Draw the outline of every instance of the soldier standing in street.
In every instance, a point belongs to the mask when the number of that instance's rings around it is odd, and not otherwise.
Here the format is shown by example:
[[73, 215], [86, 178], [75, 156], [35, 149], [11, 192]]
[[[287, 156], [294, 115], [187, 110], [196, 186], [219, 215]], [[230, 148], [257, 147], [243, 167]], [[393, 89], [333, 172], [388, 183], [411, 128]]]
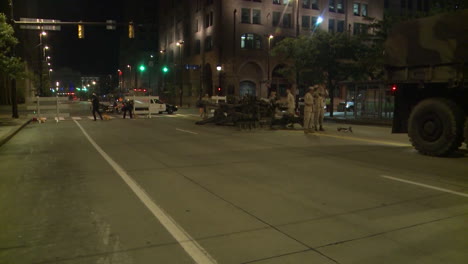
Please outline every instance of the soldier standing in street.
[[129, 112], [130, 119], [134, 118], [133, 117], [132, 113], [133, 111], [133, 102], [131, 100], [127, 99], [124, 104], [123, 111], [123, 119], [125, 119], [127, 111]]
[[289, 88], [285, 91], [287, 91], [287, 101], [288, 113], [294, 116], [295, 114], [295, 99], [293, 94], [292, 93], [290, 88]]
[[94, 117], [94, 121], [96, 121], [96, 112], [97, 112], [101, 120], [103, 120], [103, 118], [99, 110], [99, 106], [100, 106], [99, 100], [96, 94], [97, 93], [93, 93], [91, 98], [92, 102], [92, 112]]
[[314, 96], [316, 98], [314, 123], [315, 129], [316, 131], [321, 130], [319, 131], [324, 131], [323, 126], [324, 113], [325, 101], [328, 96], [328, 92], [325, 85], [321, 84], [317, 86], [317, 90], [315, 91]]
[[312, 127], [314, 123], [314, 99], [312, 94], [314, 88], [310, 85], [308, 92], [305, 94], [304, 99], [304, 132], [305, 134], [314, 132], [313, 127]]

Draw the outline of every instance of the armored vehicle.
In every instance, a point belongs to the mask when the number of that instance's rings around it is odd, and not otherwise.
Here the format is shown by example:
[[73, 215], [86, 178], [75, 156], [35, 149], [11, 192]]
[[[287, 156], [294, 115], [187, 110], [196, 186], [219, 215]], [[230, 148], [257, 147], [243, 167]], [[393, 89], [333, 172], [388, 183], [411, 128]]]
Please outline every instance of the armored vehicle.
[[393, 28], [385, 44], [386, 70], [388, 82], [395, 96], [395, 105], [393, 125], [393, 133], [408, 133], [413, 146], [421, 153], [433, 156], [447, 156], [462, 145], [463, 140], [468, 144], [468, 14], [468, 9], [455, 12], [442, 14], [425, 18], [412, 20], [398, 24]]

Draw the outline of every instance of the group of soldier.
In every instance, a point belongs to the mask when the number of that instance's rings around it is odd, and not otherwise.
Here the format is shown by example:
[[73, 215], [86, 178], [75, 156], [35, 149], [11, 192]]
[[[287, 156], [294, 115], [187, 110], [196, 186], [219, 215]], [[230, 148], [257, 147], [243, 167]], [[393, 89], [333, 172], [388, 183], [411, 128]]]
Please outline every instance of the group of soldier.
[[312, 133], [315, 131], [324, 131], [323, 125], [325, 101], [328, 96], [328, 92], [324, 84], [318, 85], [310, 86], [307, 92], [304, 97], [304, 133]]
[[[324, 115], [325, 111], [325, 101], [328, 96], [328, 92], [324, 84], [317, 84], [309, 87], [304, 97], [304, 115], [303, 126], [305, 134], [312, 133], [316, 131], [324, 131], [323, 124]], [[286, 89], [287, 95], [286, 99], [287, 105], [287, 111], [289, 115], [296, 116], [296, 106], [295, 97], [290, 89]], [[270, 100], [276, 101], [276, 92], [273, 91], [270, 95]]]

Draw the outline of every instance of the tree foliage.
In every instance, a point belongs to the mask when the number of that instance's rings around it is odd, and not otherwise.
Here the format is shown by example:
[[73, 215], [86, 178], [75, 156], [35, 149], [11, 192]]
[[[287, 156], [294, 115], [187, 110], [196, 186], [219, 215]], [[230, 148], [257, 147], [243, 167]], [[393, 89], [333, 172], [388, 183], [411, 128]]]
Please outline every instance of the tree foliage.
[[13, 56], [13, 51], [14, 47], [18, 44], [18, 40], [14, 36], [14, 31], [11, 25], [7, 24], [7, 19], [4, 13], [0, 13], [0, 72], [8, 75], [9, 77], [14, 78], [18, 77], [24, 74], [24, 65], [21, 59], [18, 57]]

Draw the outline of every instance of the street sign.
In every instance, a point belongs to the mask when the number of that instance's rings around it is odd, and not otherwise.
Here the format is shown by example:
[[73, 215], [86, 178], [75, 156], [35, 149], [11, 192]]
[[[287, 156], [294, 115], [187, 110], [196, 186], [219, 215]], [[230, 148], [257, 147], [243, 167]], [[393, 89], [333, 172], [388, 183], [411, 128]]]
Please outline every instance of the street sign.
[[116, 28], [116, 21], [114, 20], [106, 20], [106, 29], [109, 30], [115, 30]]
[[[55, 31], [59, 31], [61, 30], [61, 26], [59, 25], [20, 25], [20, 29], [37, 30]], [[20, 18], [20, 21], [29, 22], [49, 23], [57, 23], [61, 21], [59, 20], [47, 19], [29, 18]]]

